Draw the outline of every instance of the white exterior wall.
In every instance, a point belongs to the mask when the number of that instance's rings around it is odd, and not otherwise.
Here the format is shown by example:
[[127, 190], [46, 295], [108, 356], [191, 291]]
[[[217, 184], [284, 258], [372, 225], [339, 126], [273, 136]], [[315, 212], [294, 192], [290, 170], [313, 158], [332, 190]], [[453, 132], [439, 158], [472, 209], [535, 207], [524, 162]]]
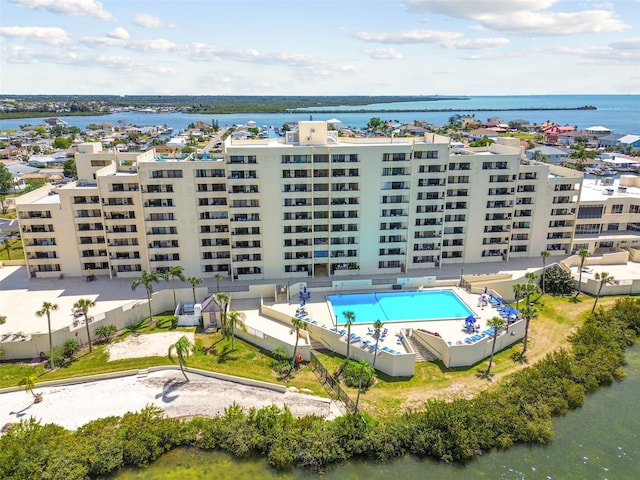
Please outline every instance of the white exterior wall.
[[[56, 259], [27, 260], [30, 270], [43, 271], [41, 276], [85, 275], [89, 264], [108, 268], [91, 268], [94, 274], [136, 278], [141, 270], [161, 271], [179, 264], [187, 276], [221, 275], [244, 281], [289, 278], [300, 281], [312, 275], [345, 278], [356, 275], [399, 274], [446, 264], [491, 261], [501, 258], [536, 256], [543, 250], [562, 255], [585, 243], [592, 248], [617, 236], [616, 246], [633, 246], [640, 236], [607, 231], [591, 238], [573, 239], [579, 195], [582, 189], [582, 173], [534, 161], [520, 163], [521, 150], [514, 139], [501, 139], [486, 149], [449, 148], [449, 139], [430, 134], [409, 138], [340, 138], [326, 129], [326, 122], [300, 122], [300, 132], [289, 132], [286, 143], [281, 140], [225, 141], [220, 160], [157, 159], [154, 151], [142, 153], [107, 153], [93, 144], [83, 144], [76, 157], [80, 181], [57, 189], [58, 203], [49, 197], [49, 186], [20, 198], [17, 205], [22, 228], [40, 221], [33, 212], [48, 211], [56, 246], [25, 246], [27, 253], [55, 251]], [[633, 228], [640, 218], [631, 208], [640, 204], [638, 196], [628, 194], [622, 199], [608, 198], [602, 227], [619, 222], [621, 228]], [[623, 214], [611, 212], [612, 205], [623, 203]], [[98, 242], [87, 247], [80, 239], [89, 236]], [[24, 232], [27, 243], [42, 237]], [[81, 217], [99, 210], [101, 217]], [[80, 231], [90, 225], [91, 232]], [[93, 228], [102, 223], [102, 231]], [[623, 179], [631, 186], [633, 179]]]

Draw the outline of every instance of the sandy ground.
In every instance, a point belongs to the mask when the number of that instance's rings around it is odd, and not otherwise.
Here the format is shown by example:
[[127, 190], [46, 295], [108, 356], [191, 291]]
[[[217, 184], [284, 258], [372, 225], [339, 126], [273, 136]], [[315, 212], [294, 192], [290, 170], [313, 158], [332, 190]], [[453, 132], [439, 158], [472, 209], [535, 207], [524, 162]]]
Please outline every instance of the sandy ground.
[[37, 404], [32, 403], [33, 397], [23, 391], [0, 394], [0, 426], [33, 417], [44, 423], [55, 423], [69, 429], [75, 429], [94, 419], [110, 416], [119, 416], [129, 411], [138, 411], [150, 404], [161, 407], [169, 417], [213, 416], [223, 413], [225, 408], [235, 402], [246, 409], [274, 404], [279, 406], [288, 405], [295, 416], [315, 414], [330, 418], [340, 414], [332, 402], [326, 399], [289, 391], [282, 393], [264, 388], [249, 387], [188, 372], [190, 381], [186, 382], [179, 370], [167, 370], [151, 373], [142, 378], [136, 375], [81, 384], [35, 388], [36, 393], [43, 393], [44, 401]]
[[[283, 393], [265, 388], [250, 387], [233, 382], [215, 379], [198, 374], [188, 373], [190, 381], [186, 382], [180, 370], [168, 370], [79, 384], [35, 388], [36, 393], [43, 393], [43, 403], [34, 404], [32, 395], [22, 391], [0, 394], [0, 428], [6, 424], [33, 417], [44, 423], [54, 423], [70, 429], [75, 429], [95, 419], [110, 416], [119, 416], [130, 411], [138, 411], [148, 405], [157, 405], [170, 417], [213, 416], [223, 413], [225, 408], [235, 402], [246, 409], [274, 404], [279, 406], [288, 405], [295, 417], [312, 414], [332, 418], [341, 414], [336, 405], [328, 399], [302, 394], [291, 390]], [[193, 333], [167, 332], [129, 337], [125, 340], [109, 347], [110, 360], [151, 356], [166, 356], [170, 345], [176, 342], [181, 336], [186, 335], [193, 341]]]
[[182, 336], [186, 336], [192, 344], [195, 338], [194, 333], [182, 332], [163, 332], [161, 333], [139, 335], [131, 335], [121, 342], [115, 343], [108, 346], [109, 361], [119, 360], [129, 358], [138, 358], [152, 356], [167, 356], [170, 346], [178, 341]]

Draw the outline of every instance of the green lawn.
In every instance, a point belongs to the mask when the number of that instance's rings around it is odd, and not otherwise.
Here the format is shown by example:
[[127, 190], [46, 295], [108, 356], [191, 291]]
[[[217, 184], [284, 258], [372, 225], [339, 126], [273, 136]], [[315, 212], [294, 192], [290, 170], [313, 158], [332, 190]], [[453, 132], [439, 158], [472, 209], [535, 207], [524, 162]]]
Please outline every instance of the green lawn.
[[25, 258], [23, 249], [22, 242], [18, 237], [9, 241], [9, 246], [10, 252], [8, 255], [6, 247], [3, 243], [0, 243], [0, 260], [20, 260]]

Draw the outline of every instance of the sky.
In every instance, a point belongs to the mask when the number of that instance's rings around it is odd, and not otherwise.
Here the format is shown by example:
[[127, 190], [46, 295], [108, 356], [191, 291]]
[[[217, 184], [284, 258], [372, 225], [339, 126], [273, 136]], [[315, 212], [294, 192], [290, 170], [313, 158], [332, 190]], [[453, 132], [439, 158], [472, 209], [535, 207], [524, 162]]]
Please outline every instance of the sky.
[[587, 1], [583, 0], [118, 0], [0, 0], [0, 94], [233, 95], [518, 95], [545, 94], [640, 94], [640, 0]]

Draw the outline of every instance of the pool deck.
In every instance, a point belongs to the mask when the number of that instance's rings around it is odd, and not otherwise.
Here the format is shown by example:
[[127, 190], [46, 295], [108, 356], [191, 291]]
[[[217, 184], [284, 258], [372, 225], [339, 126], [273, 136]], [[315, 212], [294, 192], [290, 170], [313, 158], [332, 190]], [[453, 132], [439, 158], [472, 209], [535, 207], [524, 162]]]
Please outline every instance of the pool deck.
[[[384, 323], [384, 327], [389, 331], [386, 337], [380, 341], [379, 348], [388, 347], [402, 353], [407, 353], [406, 345], [398, 342], [398, 335], [402, 330], [411, 329], [423, 329], [433, 332], [437, 332], [443, 340], [453, 345], [463, 343], [470, 335], [464, 329], [464, 319], [445, 319], [441, 320], [420, 320], [389, 322]], [[490, 306], [478, 307], [478, 295], [469, 293], [464, 289], [457, 287], [449, 287], [440, 290], [453, 290], [458, 296], [475, 315], [479, 322], [481, 332], [487, 329], [487, 321], [498, 314], [496, 309]], [[316, 321], [318, 326], [329, 329], [336, 326], [328, 301], [324, 298], [310, 301], [305, 305], [309, 321]], [[351, 327], [351, 333], [361, 337], [362, 341], [366, 340], [375, 341], [368, 331], [372, 327], [372, 323], [353, 323]], [[299, 303], [279, 303], [272, 306], [277, 310], [289, 313], [292, 317], [296, 315], [296, 311], [299, 307]], [[338, 325], [338, 329], [347, 329], [342, 325]], [[355, 346], [361, 346], [362, 342], [356, 342]], [[379, 291], [389, 291], [387, 290], [375, 290]]]

